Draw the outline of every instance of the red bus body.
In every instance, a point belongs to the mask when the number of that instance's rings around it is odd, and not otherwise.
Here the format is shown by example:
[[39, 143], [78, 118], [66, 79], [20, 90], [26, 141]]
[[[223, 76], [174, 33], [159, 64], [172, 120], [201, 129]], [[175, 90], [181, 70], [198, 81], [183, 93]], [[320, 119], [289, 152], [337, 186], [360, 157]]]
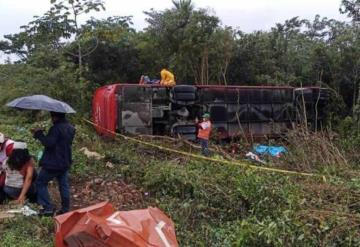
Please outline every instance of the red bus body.
[[309, 124], [321, 123], [323, 116], [323, 109], [329, 98], [328, 90], [316, 87], [300, 88], [289, 87], [253, 86], [202, 86], [178, 85], [172, 88], [168, 88], [156, 85], [120, 84], [112, 84], [97, 89], [93, 98], [93, 120], [96, 125], [96, 129], [99, 134], [112, 136], [111, 132], [130, 133], [134, 134], [181, 135], [188, 139], [196, 139], [196, 130], [195, 119], [200, 117], [205, 112], [209, 112], [214, 128], [214, 133], [220, 138], [226, 138], [243, 135], [260, 137], [267, 136], [277, 136], [301, 121], [305, 120]]
[[101, 134], [109, 134], [108, 130], [112, 132], [116, 131], [117, 113], [117, 109], [116, 88], [118, 87], [118, 84], [106, 86], [96, 89], [93, 99], [93, 108], [92, 110], [93, 122], [96, 123], [96, 131]]

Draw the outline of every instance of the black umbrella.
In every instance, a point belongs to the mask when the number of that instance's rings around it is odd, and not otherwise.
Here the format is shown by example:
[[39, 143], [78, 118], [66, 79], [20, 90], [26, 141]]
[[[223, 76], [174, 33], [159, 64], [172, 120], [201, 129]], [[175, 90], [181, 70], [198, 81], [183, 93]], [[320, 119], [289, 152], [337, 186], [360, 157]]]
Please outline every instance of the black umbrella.
[[31, 95], [33, 96], [29, 96], [17, 98], [10, 102], [6, 104], [7, 106], [12, 107], [23, 109], [34, 110], [42, 110], [54, 112], [65, 113], [76, 113], [76, 112], [71, 106], [64, 102], [57, 100], [54, 99], [44, 95]]

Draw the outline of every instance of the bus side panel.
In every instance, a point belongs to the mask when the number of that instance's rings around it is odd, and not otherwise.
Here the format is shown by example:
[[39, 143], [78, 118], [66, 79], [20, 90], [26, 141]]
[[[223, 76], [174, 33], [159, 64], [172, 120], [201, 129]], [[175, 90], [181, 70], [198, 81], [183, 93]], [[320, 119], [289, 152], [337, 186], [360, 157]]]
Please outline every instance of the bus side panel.
[[95, 128], [98, 133], [106, 136], [113, 137], [115, 132], [117, 128], [117, 117], [118, 119], [117, 112], [117, 107], [116, 89], [120, 85], [114, 84], [106, 86], [97, 89], [94, 95], [92, 108], [93, 116], [93, 121], [96, 125]]

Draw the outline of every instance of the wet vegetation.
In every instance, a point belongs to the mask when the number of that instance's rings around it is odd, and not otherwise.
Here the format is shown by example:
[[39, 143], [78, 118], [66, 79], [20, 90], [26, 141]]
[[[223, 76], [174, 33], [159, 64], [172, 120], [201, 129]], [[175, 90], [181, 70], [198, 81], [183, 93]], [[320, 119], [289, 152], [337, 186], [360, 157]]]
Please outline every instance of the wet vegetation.
[[[18, 33], [7, 36], [0, 42], [0, 51], [18, 55], [19, 60], [0, 64], [0, 131], [17, 140], [27, 141], [34, 156], [42, 148], [32, 138], [29, 130], [35, 126], [49, 127], [48, 114], [42, 113], [15, 111], [4, 107], [5, 103], [18, 96], [41, 93], [69, 102], [80, 112], [70, 118], [76, 125], [77, 133], [74, 149], [74, 164], [70, 173], [74, 185], [78, 181], [88, 182], [91, 188], [107, 186], [117, 180], [116, 187], [129, 197], [115, 197], [116, 192], [109, 195], [119, 209], [132, 209], [149, 206], [158, 206], [175, 221], [177, 236], [181, 246], [360, 246], [360, 188], [359, 169], [360, 139], [359, 110], [360, 62], [359, 1], [342, 1], [341, 11], [351, 19], [348, 23], [316, 16], [311, 22], [297, 17], [275, 25], [271, 30], [246, 33], [221, 25], [218, 17], [205, 10], [196, 8], [190, 1], [176, 1], [171, 9], [147, 12], [148, 27], [142, 31], [133, 30], [130, 17], [110, 17], [104, 20], [90, 19], [84, 24], [74, 23], [81, 11], [65, 14], [65, 7], [90, 3], [83, 7], [89, 12], [102, 10], [102, 1], [68, 1], [58, 4], [42, 16], [37, 17]], [[173, 70], [179, 82], [207, 84], [319, 86], [329, 88], [332, 93], [325, 124], [315, 132], [302, 126], [285, 134], [281, 139], [263, 141], [267, 143], [282, 143], [290, 152], [281, 159], [268, 158], [266, 167], [317, 174], [313, 177], [258, 170], [234, 164], [224, 164], [222, 160], [243, 162], [244, 152], [250, 150], [252, 143], [245, 140], [235, 140], [222, 146], [212, 145], [214, 161], [199, 160], [146, 146], [124, 139], [108, 140], [97, 136], [91, 126], [82, 121], [82, 117], [89, 118], [93, 90], [99, 86], [116, 81], [137, 82], [142, 73], [156, 78], [163, 65]], [[53, 220], [45, 218], [28, 218], [18, 217], [0, 223], [0, 246], [52, 246]], [[179, 140], [144, 138], [149, 142], [186, 152], [199, 153], [197, 149]], [[100, 160], [89, 159], [80, 150], [83, 146], [106, 157]], [[81, 206], [87, 206], [88, 194], [75, 190], [78, 195], [87, 198]], [[228, 152], [235, 144], [237, 152]]]

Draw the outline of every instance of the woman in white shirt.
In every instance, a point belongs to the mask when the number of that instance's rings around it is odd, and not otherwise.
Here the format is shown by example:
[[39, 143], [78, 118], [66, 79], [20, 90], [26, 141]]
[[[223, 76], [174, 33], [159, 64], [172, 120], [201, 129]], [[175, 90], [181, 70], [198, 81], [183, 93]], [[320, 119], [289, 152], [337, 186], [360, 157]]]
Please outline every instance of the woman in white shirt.
[[11, 199], [15, 199], [17, 203], [22, 204], [24, 203], [27, 197], [31, 202], [36, 202], [36, 190], [34, 182], [36, 173], [35, 168], [35, 162], [25, 145], [23, 149], [14, 149], [8, 159], [4, 166], [6, 174], [5, 185], [3, 189], [7, 197]]

